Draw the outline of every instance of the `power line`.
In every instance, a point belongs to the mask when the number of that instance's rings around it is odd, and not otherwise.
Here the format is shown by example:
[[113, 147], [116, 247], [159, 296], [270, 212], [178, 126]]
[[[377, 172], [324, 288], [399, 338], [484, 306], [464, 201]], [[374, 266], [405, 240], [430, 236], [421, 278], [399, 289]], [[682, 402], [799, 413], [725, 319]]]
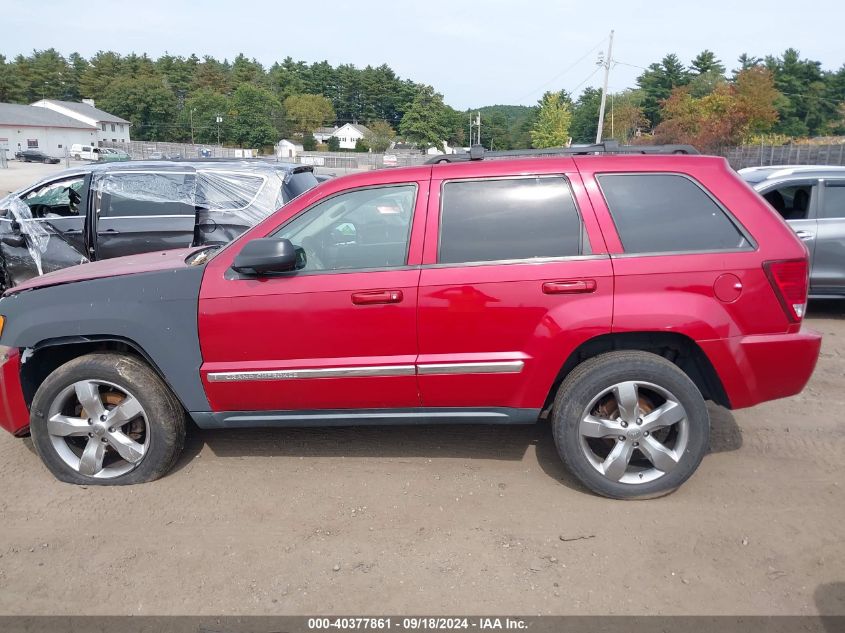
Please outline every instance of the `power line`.
[[635, 68], [647, 71], [649, 69], [638, 65], [632, 64], [629, 63], [616, 60], [612, 60], [614, 61], [614, 65], [621, 65]]
[[540, 86], [522, 96], [518, 99], [515, 100], [517, 103], [545, 88], [562, 76], [571, 70], [590, 55], [603, 45], [607, 38], [606, 36], [581, 57], [563, 70]]
[[577, 85], [570, 91], [568, 91], [570, 95], [574, 95], [574, 94], [578, 89], [589, 81], [594, 75], [600, 71], [602, 67], [600, 66], [595, 69], [582, 81]]

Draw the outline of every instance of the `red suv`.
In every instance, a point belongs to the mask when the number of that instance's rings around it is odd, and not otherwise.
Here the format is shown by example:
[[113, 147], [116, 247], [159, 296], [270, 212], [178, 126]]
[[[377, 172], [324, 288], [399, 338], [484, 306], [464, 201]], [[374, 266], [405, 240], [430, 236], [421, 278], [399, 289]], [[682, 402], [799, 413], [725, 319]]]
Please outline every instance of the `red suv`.
[[169, 471], [182, 449], [188, 415], [200, 428], [427, 423], [531, 424], [548, 418], [562, 459], [584, 486], [615, 499], [655, 497], [676, 489], [694, 472], [708, 448], [708, 400], [733, 409], [799, 393], [807, 383], [819, 355], [820, 335], [802, 328], [807, 292], [808, 252], [781, 217], [718, 157], [637, 154], [479, 159], [364, 173], [331, 180], [296, 199], [229, 245], [140, 255], [77, 266], [31, 280], [8, 291], [2, 301], [0, 425], [17, 436], [30, 432], [39, 456], [58, 479], [76, 484], [128, 484], [153, 480]]

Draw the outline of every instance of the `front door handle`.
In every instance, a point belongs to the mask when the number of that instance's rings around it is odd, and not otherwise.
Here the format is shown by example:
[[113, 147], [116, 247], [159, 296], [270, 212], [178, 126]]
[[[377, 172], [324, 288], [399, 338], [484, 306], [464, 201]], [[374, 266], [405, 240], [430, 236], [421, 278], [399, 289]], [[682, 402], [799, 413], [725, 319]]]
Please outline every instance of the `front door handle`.
[[353, 304], [358, 305], [385, 304], [400, 303], [403, 299], [403, 292], [400, 290], [379, 290], [377, 291], [372, 291], [353, 293], [351, 296]]
[[63, 235], [80, 235], [82, 234], [82, 230], [78, 229], [71, 229], [64, 231]]
[[805, 241], [809, 241], [815, 239], [815, 234], [811, 232], [803, 230], [799, 230], [795, 233], [801, 240]]
[[591, 293], [595, 291], [597, 286], [595, 280], [591, 279], [585, 279], [581, 280], [572, 280], [545, 282], [542, 286], [543, 293], [548, 294], [568, 294]]

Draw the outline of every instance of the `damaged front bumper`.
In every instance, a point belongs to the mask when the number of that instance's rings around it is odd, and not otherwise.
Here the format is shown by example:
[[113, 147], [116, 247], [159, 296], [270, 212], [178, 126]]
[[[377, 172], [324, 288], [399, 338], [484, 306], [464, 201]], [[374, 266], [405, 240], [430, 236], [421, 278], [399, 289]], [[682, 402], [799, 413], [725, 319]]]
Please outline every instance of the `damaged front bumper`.
[[0, 427], [17, 436], [25, 435], [29, 427], [30, 412], [24, 397], [20, 376], [21, 364], [21, 356], [19, 350], [15, 348], [0, 346]]

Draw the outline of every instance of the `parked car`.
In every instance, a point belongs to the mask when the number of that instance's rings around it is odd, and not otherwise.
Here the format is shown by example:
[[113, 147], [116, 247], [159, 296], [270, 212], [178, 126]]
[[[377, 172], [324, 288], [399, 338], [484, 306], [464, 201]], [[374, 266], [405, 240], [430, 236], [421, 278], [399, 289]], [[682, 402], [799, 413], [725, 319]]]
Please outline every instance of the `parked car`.
[[149, 153], [148, 158], [150, 160], [164, 160], [165, 156], [162, 152], [158, 151], [154, 151]]
[[709, 438], [707, 399], [734, 410], [802, 391], [820, 354], [820, 335], [802, 327], [807, 291], [808, 254], [800, 240], [720, 158], [696, 156], [592, 155], [502, 160], [473, 160], [369, 172], [333, 179], [305, 193], [224, 248], [206, 246], [97, 262], [46, 275], [7, 291], [2, 301], [0, 425], [17, 436], [31, 432], [33, 444], [47, 467], [60, 480], [80, 484], [128, 484], [153, 480], [170, 470], [185, 443], [186, 414], [201, 428], [426, 423], [530, 424], [548, 419], [561, 458], [578, 480], [596, 493], [617, 498], [655, 497], [676, 489], [695, 471], [707, 450]]
[[131, 160], [131, 156], [127, 152], [113, 148], [100, 148], [99, 161], [104, 162], [118, 162]]
[[0, 200], [0, 286], [7, 288], [38, 275], [84, 262], [165, 249], [208, 244], [225, 244], [262, 220], [284, 204], [317, 184], [310, 166], [250, 161], [139, 162], [100, 163], [56, 173]]
[[810, 286], [809, 293], [812, 298], [845, 298], [845, 167], [835, 166], [801, 166], [754, 167], [740, 170], [740, 175], [759, 192], [788, 223], [807, 247], [810, 255]]
[[15, 153], [15, 159], [24, 162], [36, 162], [48, 164], [56, 164], [60, 162], [60, 159], [48, 155], [38, 150], [26, 149]]
[[71, 157], [78, 160], [87, 160], [96, 161], [100, 159], [101, 148], [95, 147], [90, 145], [76, 144], [71, 145], [70, 153]]

